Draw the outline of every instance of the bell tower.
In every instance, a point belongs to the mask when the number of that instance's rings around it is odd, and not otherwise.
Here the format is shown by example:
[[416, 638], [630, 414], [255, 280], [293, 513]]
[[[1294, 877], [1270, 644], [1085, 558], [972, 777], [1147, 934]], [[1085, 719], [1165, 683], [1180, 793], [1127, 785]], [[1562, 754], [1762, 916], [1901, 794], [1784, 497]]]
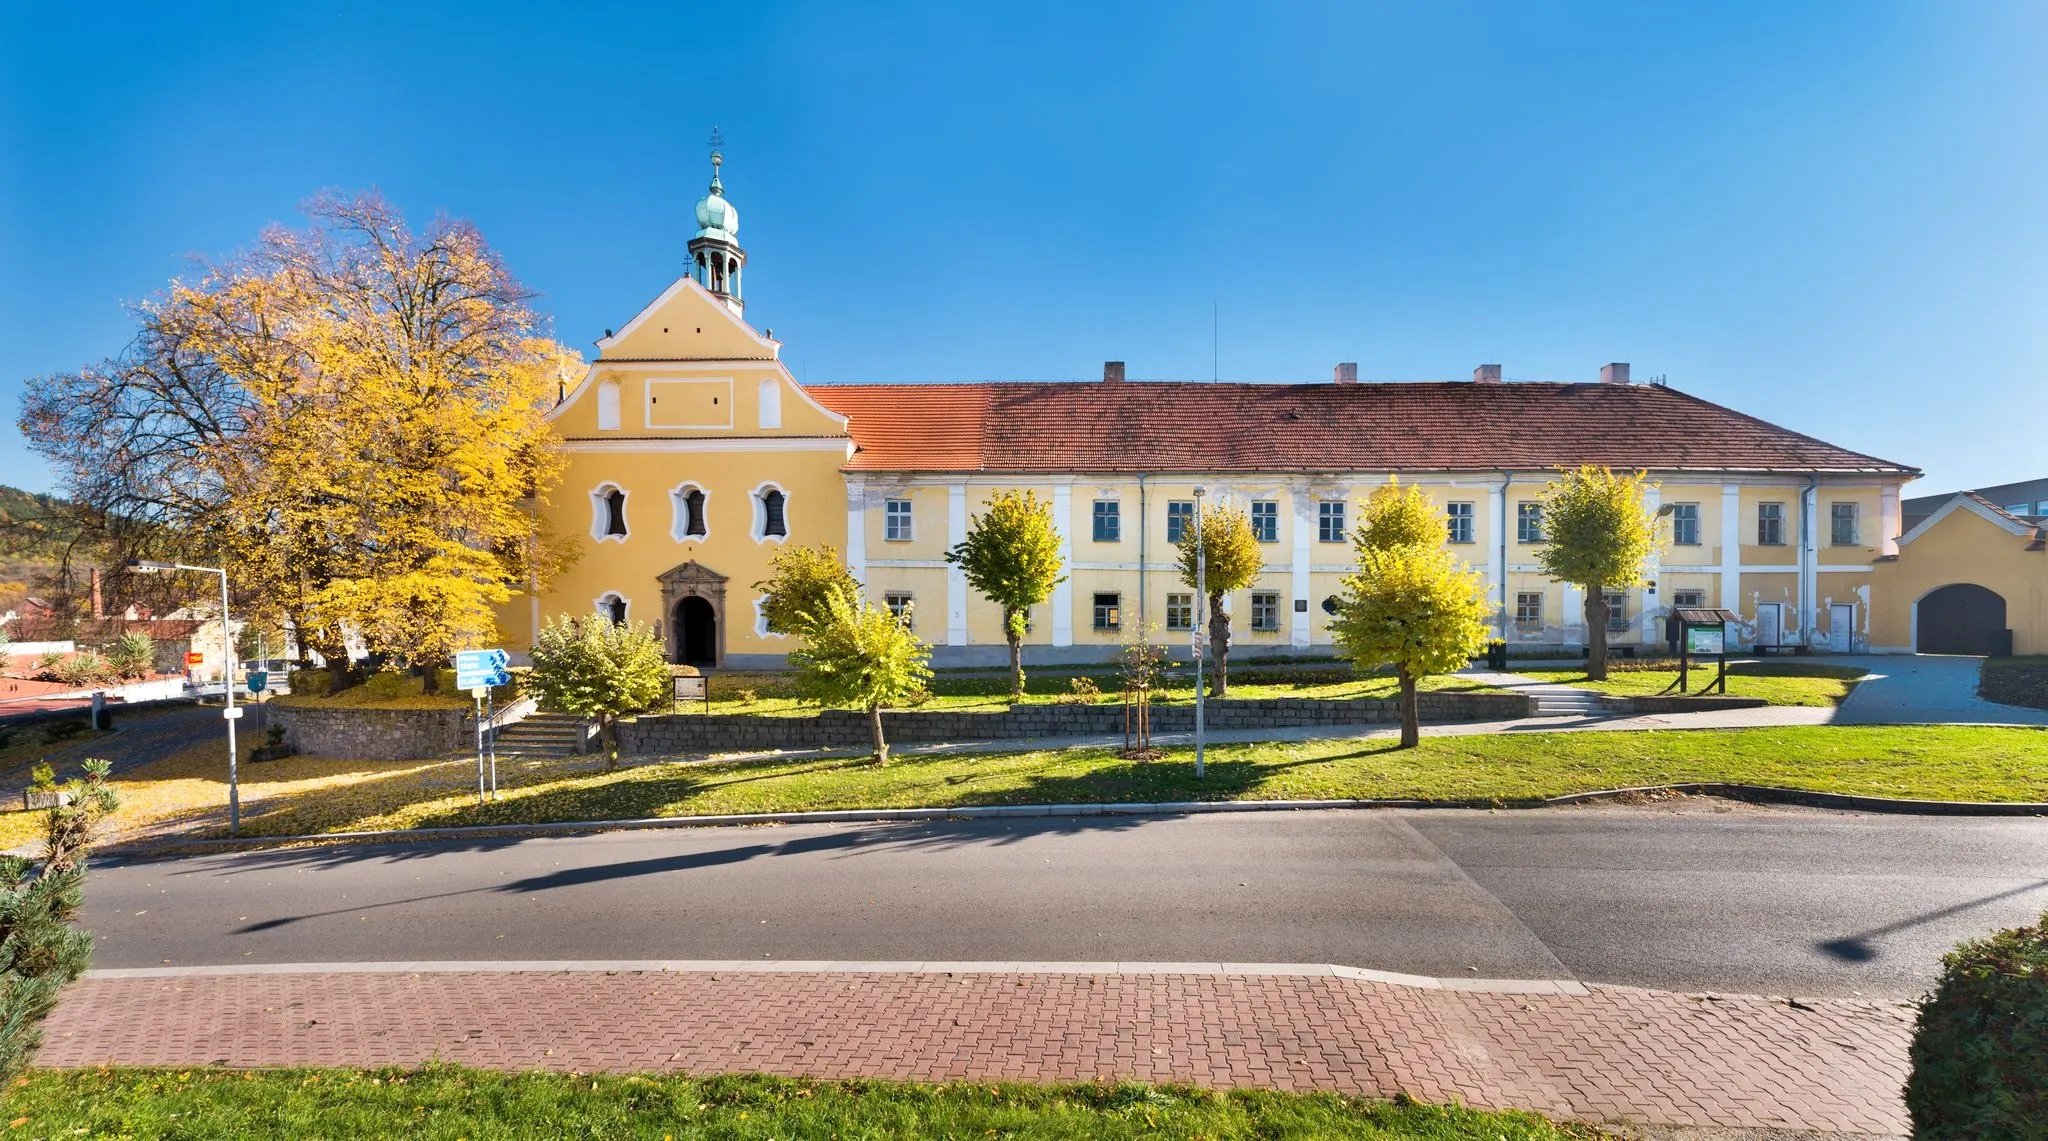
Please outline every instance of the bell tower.
[[722, 135], [715, 127], [710, 142], [711, 179], [707, 194], [696, 203], [695, 214], [698, 228], [688, 244], [692, 274], [699, 284], [716, 296], [737, 315], [743, 315], [744, 307], [741, 285], [745, 254], [737, 241], [738, 217], [736, 208], [724, 197], [720, 173], [722, 166]]

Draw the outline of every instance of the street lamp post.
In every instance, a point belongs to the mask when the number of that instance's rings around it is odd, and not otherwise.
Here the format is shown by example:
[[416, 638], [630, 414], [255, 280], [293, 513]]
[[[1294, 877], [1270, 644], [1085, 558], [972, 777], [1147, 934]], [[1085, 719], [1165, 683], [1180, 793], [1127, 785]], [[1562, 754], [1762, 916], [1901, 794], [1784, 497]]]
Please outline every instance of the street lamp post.
[[1206, 493], [1206, 487], [1198, 486], [1193, 489], [1195, 500], [1196, 587], [1194, 632], [1192, 640], [1195, 690], [1195, 774], [1198, 780], [1205, 776], [1204, 690], [1203, 665], [1203, 651], [1207, 628], [1206, 555], [1202, 534], [1203, 500]]
[[135, 559], [130, 559], [126, 564], [127, 568], [138, 573], [159, 573], [181, 571], [217, 574], [220, 578], [222, 611], [223, 657], [223, 686], [226, 705], [223, 715], [227, 725], [230, 835], [239, 833], [239, 800], [236, 725], [242, 711], [236, 707], [234, 697], [234, 668], [235, 656], [229, 618], [229, 585], [226, 569]]

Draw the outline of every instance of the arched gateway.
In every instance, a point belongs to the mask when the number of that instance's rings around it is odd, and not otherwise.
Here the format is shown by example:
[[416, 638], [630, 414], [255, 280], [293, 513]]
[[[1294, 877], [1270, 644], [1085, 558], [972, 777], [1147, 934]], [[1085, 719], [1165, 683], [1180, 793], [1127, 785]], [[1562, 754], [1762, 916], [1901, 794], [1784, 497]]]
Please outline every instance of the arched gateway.
[[692, 560], [657, 576], [661, 586], [663, 611], [669, 620], [667, 647], [669, 659], [673, 662], [708, 668], [721, 666], [724, 656], [726, 617], [725, 603], [727, 578]]
[[1929, 592], [1918, 601], [1916, 615], [1917, 652], [1939, 654], [1993, 655], [2011, 652], [2006, 632], [2006, 601], [2002, 595], [1980, 585], [1964, 583], [1945, 586]]

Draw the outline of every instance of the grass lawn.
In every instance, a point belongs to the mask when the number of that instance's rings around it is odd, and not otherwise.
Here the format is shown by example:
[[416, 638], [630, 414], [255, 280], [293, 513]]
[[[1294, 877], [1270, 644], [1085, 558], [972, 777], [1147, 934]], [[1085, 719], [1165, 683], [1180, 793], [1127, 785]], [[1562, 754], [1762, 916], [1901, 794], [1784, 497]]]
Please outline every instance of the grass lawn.
[[953, 1083], [936, 1085], [740, 1076], [718, 1077], [510, 1074], [440, 1065], [418, 1070], [160, 1070], [34, 1071], [7, 1092], [8, 1136], [27, 1139], [84, 1136], [191, 1141], [269, 1137], [443, 1141], [544, 1137], [625, 1139], [786, 1138], [1351, 1138], [1375, 1141], [1549, 1141], [1603, 1136], [1591, 1128], [1552, 1125], [1535, 1116], [1373, 1101], [1322, 1094], [1231, 1092], [1126, 1084], [1053, 1087]]
[[2036, 655], [2023, 657], [1991, 658], [1984, 662], [1980, 676], [1980, 695], [1987, 700], [2008, 705], [2048, 709], [2048, 656]]
[[[886, 769], [852, 758], [638, 764], [608, 773], [591, 758], [500, 762], [500, 801], [476, 804], [474, 761], [374, 762], [295, 758], [243, 766], [244, 834], [275, 835], [403, 828], [855, 808], [1252, 799], [1391, 798], [1455, 801], [1519, 801], [1611, 787], [1725, 781], [1892, 797], [1992, 801], [2048, 801], [2048, 729], [1955, 726], [1921, 727], [1802, 726], [1729, 730], [1544, 733], [1427, 737], [1417, 749], [1400, 750], [1385, 738], [1212, 746], [1207, 779], [1194, 780], [1188, 749], [1149, 765], [1120, 760], [1104, 749], [898, 757]], [[218, 834], [225, 794], [221, 751], [206, 747], [135, 770], [114, 783], [124, 799], [117, 827]], [[28, 813], [5, 815], [31, 830], [37, 825]]]
[[[1866, 672], [1863, 668], [1794, 661], [1760, 661], [1729, 664], [1727, 695], [1760, 698], [1774, 705], [1805, 706], [1832, 706], [1840, 703]], [[1609, 678], [1601, 681], [1588, 681], [1582, 668], [1535, 668], [1514, 671], [1543, 680], [1621, 696], [1644, 696], [1658, 694], [1677, 681], [1677, 670], [1661, 665], [1642, 665], [1623, 659], [1609, 662]], [[1695, 667], [1687, 680], [1695, 693], [1714, 677], [1714, 666], [1710, 662], [1703, 668]]]
[[[1246, 663], [1233, 669], [1228, 697], [1250, 699], [1289, 697], [1332, 699], [1397, 697], [1399, 684], [1391, 674], [1357, 674], [1345, 663], [1279, 666]], [[819, 707], [800, 701], [787, 674], [718, 672], [709, 683], [712, 712], [780, 716], [811, 716]], [[929, 686], [933, 697], [919, 708], [928, 710], [1001, 711], [1010, 708], [1008, 674], [939, 672]], [[1122, 679], [1114, 670], [1036, 674], [1027, 669], [1025, 704], [1045, 704], [1076, 697], [1072, 679], [1084, 676], [1099, 692], [1086, 698], [1087, 703], [1120, 704]], [[1153, 700], [1164, 703], [1192, 703], [1194, 690], [1185, 668], [1174, 670], [1153, 693]], [[1419, 688], [1426, 691], [1483, 691], [1492, 687], [1454, 676], [1432, 676], [1421, 681]]]

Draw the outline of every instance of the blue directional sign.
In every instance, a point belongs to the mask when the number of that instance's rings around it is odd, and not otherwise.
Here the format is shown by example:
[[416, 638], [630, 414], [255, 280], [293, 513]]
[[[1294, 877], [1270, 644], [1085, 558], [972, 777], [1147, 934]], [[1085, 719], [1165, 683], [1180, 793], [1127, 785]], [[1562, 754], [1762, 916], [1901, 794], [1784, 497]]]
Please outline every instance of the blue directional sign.
[[507, 669], [509, 657], [502, 648], [460, 652], [455, 655], [458, 689], [503, 686], [511, 680]]

